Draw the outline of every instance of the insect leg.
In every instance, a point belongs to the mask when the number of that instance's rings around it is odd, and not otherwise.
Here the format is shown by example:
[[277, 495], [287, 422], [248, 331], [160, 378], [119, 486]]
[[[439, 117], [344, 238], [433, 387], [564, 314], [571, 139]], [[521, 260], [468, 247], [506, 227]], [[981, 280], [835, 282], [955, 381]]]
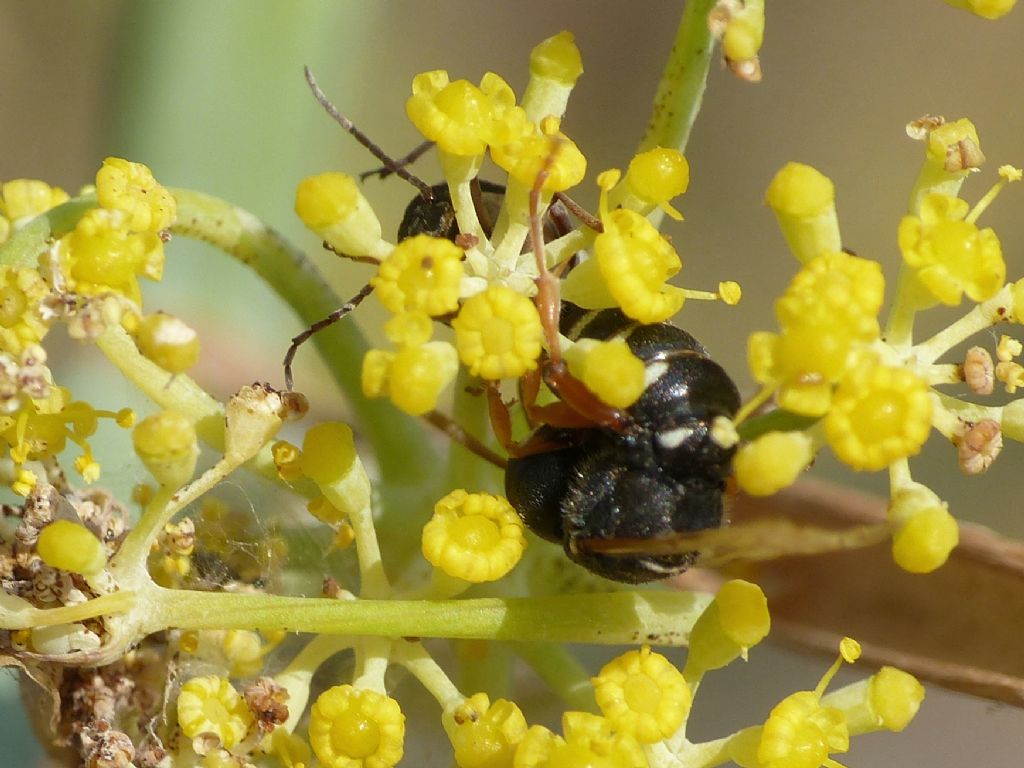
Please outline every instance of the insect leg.
[[560, 282], [547, 268], [544, 249], [543, 226], [540, 214], [540, 198], [543, 185], [551, 170], [559, 148], [556, 144], [538, 174], [529, 195], [530, 234], [538, 271], [536, 303], [549, 353], [544, 364], [544, 380], [566, 406], [580, 416], [588, 425], [608, 427], [622, 433], [633, 423], [625, 411], [613, 407], [603, 402], [581, 382], [570, 374], [561, 354], [559, 333], [560, 301]]
[[312, 336], [338, 322], [357, 307], [373, 290], [373, 285], [368, 283], [354, 296], [340, 307], [324, 318], [314, 323], [301, 333], [293, 338], [283, 361], [286, 388], [289, 392], [293, 389], [292, 362], [299, 347]]
[[304, 69], [306, 79], [316, 99], [332, 118], [365, 147], [389, 170], [419, 189], [421, 197], [428, 202], [433, 199], [433, 193], [429, 185], [408, 171], [388, 155], [334, 106], [320, 88], [310, 68], [307, 65]]

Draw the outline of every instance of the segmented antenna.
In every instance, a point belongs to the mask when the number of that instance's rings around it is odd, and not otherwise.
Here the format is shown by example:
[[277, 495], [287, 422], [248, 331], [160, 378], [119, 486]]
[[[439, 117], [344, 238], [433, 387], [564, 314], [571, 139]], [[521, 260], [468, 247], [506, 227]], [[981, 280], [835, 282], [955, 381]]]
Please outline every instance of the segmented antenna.
[[377, 158], [387, 170], [397, 175], [417, 188], [422, 198], [427, 202], [431, 202], [433, 198], [432, 188], [422, 180], [405, 169], [401, 163], [397, 162], [388, 155], [364, 133], [348, 118], [343, 115], [326, 96], [318, 84], [310, 68], [305, 65], [304, 70], [306, 80], [310, 87], [314, 96], [325, 110], [345, 131], [349, 133]]

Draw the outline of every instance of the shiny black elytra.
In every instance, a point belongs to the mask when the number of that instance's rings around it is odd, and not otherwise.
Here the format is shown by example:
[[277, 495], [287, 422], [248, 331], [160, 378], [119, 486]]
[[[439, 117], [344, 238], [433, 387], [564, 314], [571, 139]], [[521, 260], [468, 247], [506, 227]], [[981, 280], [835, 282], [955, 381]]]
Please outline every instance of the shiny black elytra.
[[737, 388], [721, 366], [711, 360], [702, 345], [687, 332], [667, 324], [639, 325], [614, 308], [589, 312], [563, 302], [560, 320], [561, 332], [571, 339], [622, 337], [647, 368], [646, 390], [628, 411], [634, 423], [626, 433], [605, 428], [559, 429], [542, 425], [536, 434], [566, 447], [509, 459], [505, 479], [506, 496], [529, 528], [542, 537], [562, 545], [569, 558], [602, 577], [622, 582], [637, 583], [661, 579], [687, 569], [697, 557], [692, 551], [668, 555], [602, 554], [587, 547], [596, 540], [647, 540], [720, 527], [723, 515], [723, 495], [733, 452], [716, 444], [710, 437], [711, 424], [717, 416], [733, 417], [741, 404]]

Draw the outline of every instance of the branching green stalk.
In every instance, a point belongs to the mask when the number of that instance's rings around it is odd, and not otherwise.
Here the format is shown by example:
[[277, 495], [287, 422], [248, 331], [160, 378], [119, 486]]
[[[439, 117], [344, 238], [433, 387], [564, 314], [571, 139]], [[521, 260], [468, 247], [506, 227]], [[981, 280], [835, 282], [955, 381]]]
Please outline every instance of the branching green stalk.
[[[304, 323], [311, 324], [331, 313], [343, 303], [326, 284], [306, 256], [250, 213], [223, 200], [190, 190], [171, 189], [178, 204], [178, 215], [173, 231], [206, 241], [220, 248], [254, 270], [296, 313]], [[367, 399], [362, 392], [360, 379], [361, 359], [370, 346], [355, 323], [344, 322], [312, 337], [333, 377], [359, 416], [361, 433], [372, 443], [383, 474], [391, 482], [414, 484], [431, 474], [432, 452], [421, 426], [384, 401]]]

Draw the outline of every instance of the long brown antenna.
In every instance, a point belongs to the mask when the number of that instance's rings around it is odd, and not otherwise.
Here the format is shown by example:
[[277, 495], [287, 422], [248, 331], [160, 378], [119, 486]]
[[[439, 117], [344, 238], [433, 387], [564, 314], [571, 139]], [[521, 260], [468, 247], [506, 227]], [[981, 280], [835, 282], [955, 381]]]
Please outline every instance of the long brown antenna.
[[422, 180], [405, 169], [400, 163], [395, 161], [376, 144], [349, 119], [340, 112], [326, 96], [319, 86], [310, 68], [306, 65], [304, 69], [305, 77], [316, 99], [330, 116], [345, 130], [365, 147], [389, 170], [416, 187], [425, 201], [430, 202], [434, 199], [431, 187]]

